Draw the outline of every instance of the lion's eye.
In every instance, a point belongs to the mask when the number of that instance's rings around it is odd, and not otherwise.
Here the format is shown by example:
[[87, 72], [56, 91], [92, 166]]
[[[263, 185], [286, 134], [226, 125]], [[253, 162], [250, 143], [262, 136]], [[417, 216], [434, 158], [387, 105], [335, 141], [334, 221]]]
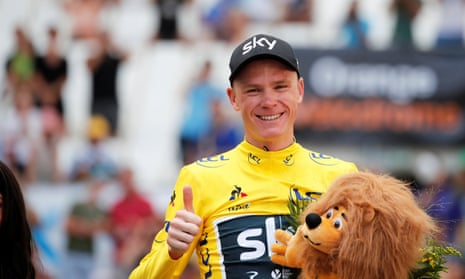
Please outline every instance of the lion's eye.
[[340, 218], [336, 218], [333, 222], [333, 226], [337, 229], [339, 230], [342, 229], [343, 225], [342, 219]]
[[329, 219], [333, 216], [333, 209], [330, 209], [326, 214], [326, 218]]

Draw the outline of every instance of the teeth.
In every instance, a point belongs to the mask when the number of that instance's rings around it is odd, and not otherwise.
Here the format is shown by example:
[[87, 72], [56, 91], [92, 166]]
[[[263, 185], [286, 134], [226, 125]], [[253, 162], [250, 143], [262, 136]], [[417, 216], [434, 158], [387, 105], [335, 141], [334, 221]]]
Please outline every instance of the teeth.
[[276, 114], [274, 115], [264, 116], [260, 116], [260, 119], [270, 121], [270, 120], [274, 120], [280, 117], [281, 114]]

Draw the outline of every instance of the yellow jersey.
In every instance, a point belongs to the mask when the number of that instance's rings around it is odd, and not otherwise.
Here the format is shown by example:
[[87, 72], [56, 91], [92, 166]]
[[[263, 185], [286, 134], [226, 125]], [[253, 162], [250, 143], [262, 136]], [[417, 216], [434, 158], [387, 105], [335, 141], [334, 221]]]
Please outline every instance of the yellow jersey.
[[[332, 181], [341, 174], [358, 170], [355, 164], [303, 148], [300, 144], [296, 143], [281, 151], [265, 151], [244, 141], [233, 149], [217, 156], [204, 158], [182, 168], [166, 211], [165, 227], [156, 235], [151, 250], [141, 261], [131, 274], [129, 279], [164, 279], [179, 278], [195, 250], [202, 279], [229, 279], [233, 278], [248, 279], [259, 279], [263, 278], [282, 279], [290, 278], [293, 270], [271, 263], [271, 245], [276, 242], [274, 235], [276, 229], [287, 229], [289, 225], [289, 199], [315, 199], [325, 192]], [[173, 260], [168, 256], [167, 233], [170, 221], [174, 218], [176, 212], [184, 207], [182, 194], [184, 185], [191, 185], [193, 192], [193, 204], [195, 213], [202, 218], [201, 232], [184, 256], [177, 260]]]

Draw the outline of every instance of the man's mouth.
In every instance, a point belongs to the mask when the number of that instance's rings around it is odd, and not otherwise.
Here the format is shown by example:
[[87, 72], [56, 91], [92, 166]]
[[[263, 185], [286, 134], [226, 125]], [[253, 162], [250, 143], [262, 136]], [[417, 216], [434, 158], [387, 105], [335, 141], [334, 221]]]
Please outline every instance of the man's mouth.
[[266, 115], [259, 116], [261, 115], [257, 115], [257, 117], [261, 119], [261, 120], [268, 121], [276, 120], [277, 119], [283, 115], [283, 113], [277, 113], [279, 114], [269, 115], [264, 116]]

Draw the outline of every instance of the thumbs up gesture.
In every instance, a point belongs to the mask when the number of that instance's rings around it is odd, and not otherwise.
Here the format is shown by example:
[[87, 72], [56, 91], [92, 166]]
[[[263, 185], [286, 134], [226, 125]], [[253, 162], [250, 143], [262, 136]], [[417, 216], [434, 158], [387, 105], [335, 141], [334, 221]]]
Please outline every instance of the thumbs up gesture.
[[189, 186], [184, 186], [183, 193], [184, 209], [178, 211], [169, 226], [168, 233], [167, 243], [169, 247], [169, 254], [172, 259], [179, 259], [188, 250], [190, 245], [193, 241], [200, 231], [201, 218], [195, 214], [193, 206], [193, 197], [192, 188]]

